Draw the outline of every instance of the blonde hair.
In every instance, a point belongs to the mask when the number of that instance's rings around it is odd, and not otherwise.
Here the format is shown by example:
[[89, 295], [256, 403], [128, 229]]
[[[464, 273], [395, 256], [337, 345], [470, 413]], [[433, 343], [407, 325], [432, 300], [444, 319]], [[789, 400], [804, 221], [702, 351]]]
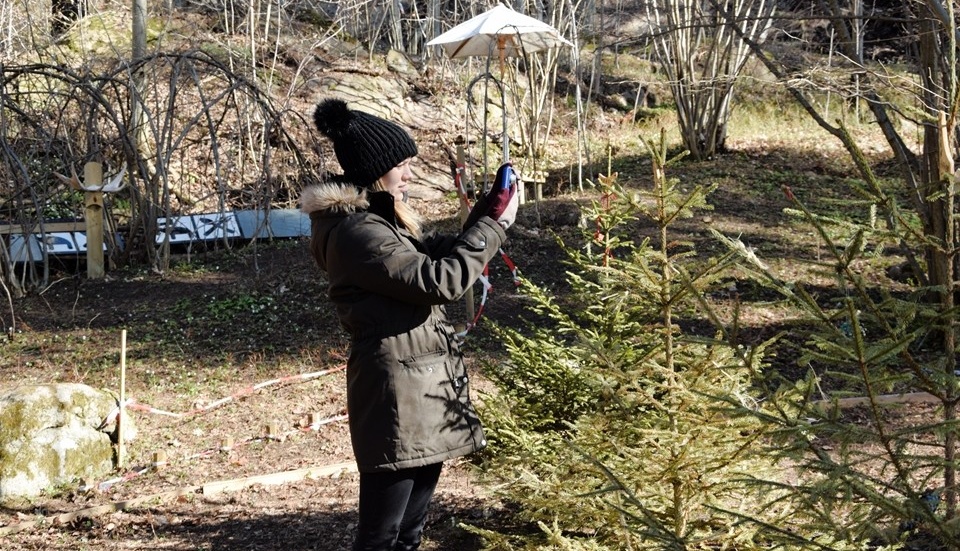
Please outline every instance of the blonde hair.
[[[394, 203], [396, 216], [398, 223], [418, 239], [421, 237], [422, 229], [422, 218], [410, 205], [405, 202], [395, 199]], [[379, 179], [370, 186], [375, 191], [387, 191]]]

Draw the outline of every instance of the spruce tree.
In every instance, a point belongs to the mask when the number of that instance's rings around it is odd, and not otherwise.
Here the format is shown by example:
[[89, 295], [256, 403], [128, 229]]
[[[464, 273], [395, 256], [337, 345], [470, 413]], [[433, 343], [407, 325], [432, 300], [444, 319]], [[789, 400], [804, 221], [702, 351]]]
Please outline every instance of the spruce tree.
[[[652, 190], [625, 189], [616, 174], [599, 178], [600, 199], [584, 210], [588, 246], [577, 249], [563, 245], [569, 257], [568, 279], [573, 294], [560, 305], [554, 296], [528, 282], [523, 287], [540, 322], [520, 329], [500, 328], [511, 362], [488, 368], [497, 390], [484, 398], [482, 411], [492, 444], [484, 471], [502, 490], [504, 499], [518, 505], [523, 519], [540, 528], [535, 534], [501, 534], [480, 530], [490, 549], [749, 549], [769, 547], [771, 541], [762, 523], [776, 524], [788, 511], [777, 505], [778, 490], [749, 481], [782, 479], [777, 457], [769, 455], [764, 406], [751, 379], [762, 370], [763, 346], [747, 349], [729, 344], [720, 333], [697, 334], [683, 327], [696, 320], [719, 319], [704, 298], [730, 269], [733, 253], [705, 260], [698, 257], [693, 243], [675, 242], [669, 228], [678, 221], [708, 208], [709, 187], [699, 185], [685, 192], [676, 180], [666, 177], [667, 151], [663, 134], [658, 142], [647, 142], [653, 169]], [[653, 236], [637, 240], [639, 226], [653, 227]]]

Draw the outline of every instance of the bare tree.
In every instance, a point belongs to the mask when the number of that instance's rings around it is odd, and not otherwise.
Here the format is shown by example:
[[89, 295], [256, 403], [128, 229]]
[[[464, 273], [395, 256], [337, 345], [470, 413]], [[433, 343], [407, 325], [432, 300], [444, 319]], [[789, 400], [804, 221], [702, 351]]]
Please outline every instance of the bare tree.
[[[708, 0], [664, 0], [646, 3], [647, 15], [653, 26], [654, 44], [657, 57], [667, 77], [677, 108], [681, 135], [684, 145], [695, 159], [707, 159], [724, 148], [734, 86], [750, 54], [744, 38], [760, 42], [771, 23], [774, 7], [773, 0], [724, 0], [716, 3]], [[726, 19], [720, 15], [721, 10], [731, 16]]]

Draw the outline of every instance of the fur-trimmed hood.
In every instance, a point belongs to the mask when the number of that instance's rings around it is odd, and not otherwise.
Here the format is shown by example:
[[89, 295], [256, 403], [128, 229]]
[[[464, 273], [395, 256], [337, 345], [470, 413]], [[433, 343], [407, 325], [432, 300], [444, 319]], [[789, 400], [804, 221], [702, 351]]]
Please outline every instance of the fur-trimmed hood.
[[366, 189], [357, 187], [351, 184], [333, 183], [326, 183], [309, 186], [305, 188], [301, 196], [301, 211], [309, 215], [318, 212], [329, 214], [350, 214], [367, 210], [370, 204]]
[[[339, 182], [335, 181], [309, 186], [303, 190], [300, 200], [300, 210], [309, 216], [311, 225], [311, 251], [321, 269], [328, 271], [327, 244], [332, 232], [344, 224], [352, 228], [359, 225], [371, 228], [378, 228], [377, 232], [383, 231], [390, 235], [399, 235], [396, 218], [394, 199], [390, 193], [383, 191], [374, 191], [356, 186], [348, 182]], [[368, 235], [363, 239], [373, 239]]]

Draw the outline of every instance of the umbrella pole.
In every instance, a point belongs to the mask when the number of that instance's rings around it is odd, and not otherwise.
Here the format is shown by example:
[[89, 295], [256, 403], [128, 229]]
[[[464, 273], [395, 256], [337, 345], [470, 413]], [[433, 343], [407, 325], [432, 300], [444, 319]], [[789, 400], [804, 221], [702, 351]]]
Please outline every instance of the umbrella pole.
[[[508, 163], [510, 158], [509, 151], [509, 141], [507, 123], [507, 97], [501, 88], [502, 108], [502, 137], [503, 163]], [[499, 51], [500, 71], [500, 81], [504, 82], [505, 64], [505, 56], [506, 42], [510, 36], [501, 33], [497, 38], [497, 42]]]
[[509, 149], [509, 138], [507, 132], [507, 110], [506, 99], [504, 99], [503, 104], [502, 117], [503, 121], [502, 122], [503, 132], [502, 136], [503, 146], [502, 144], [503, 152], [503, 162], [505, 163], [510, 160]]

